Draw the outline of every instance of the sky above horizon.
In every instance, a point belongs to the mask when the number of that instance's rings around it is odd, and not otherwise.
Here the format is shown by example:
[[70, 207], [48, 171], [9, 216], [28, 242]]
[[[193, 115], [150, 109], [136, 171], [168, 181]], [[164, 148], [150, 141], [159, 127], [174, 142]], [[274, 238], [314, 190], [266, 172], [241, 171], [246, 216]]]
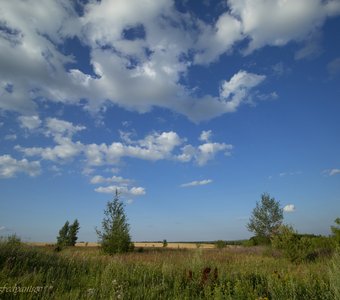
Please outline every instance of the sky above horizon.
[[59, 230], [66, 220], [78, 219], [80, 224], [79, 241], [96, 241], [95, 227], [100, 227], [106, 202], [111, 200], [116, 189], [121, 193], [134, 241], [160, 240], [177, 241], [231, 240], [249, 238], [252, 234], [245, 229], [251, 213], [262, 193], [268, 193], [278, 201], [284, 210], [284, 221], [303, 233], [330, 234], [330, 228], [340, 211], [340, 0], [240, 0], [214, 1], [128, 0], [76, 1], [0, 0], [0, 237], [15, 233], [28, 241], [55, 241]]

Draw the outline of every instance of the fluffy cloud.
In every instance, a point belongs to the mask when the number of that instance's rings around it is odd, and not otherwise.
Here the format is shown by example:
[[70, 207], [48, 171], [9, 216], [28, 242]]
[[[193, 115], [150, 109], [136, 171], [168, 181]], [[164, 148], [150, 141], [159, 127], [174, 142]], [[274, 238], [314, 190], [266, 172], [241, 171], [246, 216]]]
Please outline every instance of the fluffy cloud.
[[[73, 61], [73, 57], [64, 55], [59, 51], [56, 45], [63, 42], [65, 36], [62, 32], [65, 24], [77, 16], [71, 2], [63, 0], [58, 2], [51, 0], [47, 0], [42, 3], [39, 1], [30, 0], [17, 2], [7, 1], [2, 4], [0, 10], [0, 17], [2, 26], [0, 37], [0, 46], [2, 50], [0, 54], [0, 68], [1, 86], [11, 88], [5, 88], [0, 91], [1, 95], [0, 108], [7, 110], [13, 110], [25, 114], [34, 114], [37, 105], [31, 100], [41, 97], [49, 99], [57, 100], [53, 92], [62, 86], [67, 87], [67, 73], [64, 68], [64, 64]], [[47, 12], [53, 11], [53, 14]]]
[[25, 173], [32, 177], [39, 175], [41, 171], [40, 166], [40, 162], [38, 161], [31, 161], [31, 162], [26, 159], [18, 160], [14, 158], [9, 155], [3, 155], [1, 156], [0, 157], [0, 178], [10, 178], [14, 177], [18, 173]]
[[[194, 64], [208, 64], [218, 59], [221, 54], [230, 52], [239, 41], [250, 41], [246, 53], [267, 45], [283, 46], [290, 41], [312, 41], [314, 33], [319, 29], [327, 18], [340, 13], [340, 1], [304, 0], [299, 1], [228, 0], [228, 9], [219, 16], [214, 24], [208, 24], [187, 13], [182, 13], [177, 10], [173, 2], [165, 0], [155, 1], [144, 0], [118, 1], [91, 1], [84, 5], [84, 12], [80, 17], [76, 11], [72, 1], [45, 1], [30, 0], [26, 1], [7, 1], [2, 4], [0, 10], [0, 18], [2, 26], [0, 34], [0, 109], [11, 110], [27, 115], [32, 115], [31, 119], [22, 120], [22, 125], [30, 130], [40, 126], [39, 119], [34, 119], [37, 100], [49, 100], [69, 104], [82, 103], [85, 98], [85, 108], [94, 113], [111, 103], [140, 112], [147, 112], [155, 106], [169, 109], [187, 116], [191, 121], [198, 122], [210, 119], [226, 113], [234, 112], [251, 97], [251, 89], [264, 80], [264, 76], [241, 71], [235, 74], [230, 81], [226, 81], [222, 84], [220, 97], [205, 95], [197, 96], [194, 89], [183, 84], [182, 80], [189, 71], [189, 67]], [[77, 52], [67, 55], [59, 49], [72, 38], [76, 38], [90, 50], [90, 60], [85, 62], [89, 67], [86, 73], [77, 67]], [[304, 57], [315, 51], [307, 45], [297, 56]], [[246, 80], [243, 88], [232, 86], [235, 81]]]
[[290, 212], [294, 212], [295, 210], [295, 205], [291, 204], [286, 205], [283, 209], [285, 213], [286, 212], [289, 213]]
[[85, 129], [86, 127], [78, 125], [74, 125], [70, 122], [53, 118], [47, 118], [45, 124], [44, 130], [44, 134], [48, 137], [52, 137], [56, 144], [54, 147], [30, 147], [26, 148], [19, 145], [15, 146], [16, 150], [21, 152], [25, 155], [29, 157], [38, 156], [45, 160], [56, 161], [63, 162], [61, 161], [69, 160], [82, 153], [84, 149], [84, 145], [80, 141], [74, 142], [72, 140], [73, 135], [77, 132]]
[[212, 131], [210, 130], [206, 131], [202, 131], [202, 132], [199, 138], [200, 141], [207, 142], [209, 141], [212, 134]]
[[322, 26], [326, 18], [340, 14], [340, 2], [336, 0], [325, 1], [319, 0], [302, 0], [298, 1], [292, 0], [276, 0], [272, 1], [260, 0], [229, 0], [228, 2], [232, 15], [239, 19], [242, 24], [242, 34], [251, 40], [245, 53], [249, 53], [256, 49], [260, 48], [266, 45], [282, 46], [291, 41], [301, 41], [307, 39], [318, 29]]
[[34, 115], [32, 116], [19, 116], [18, 118], [21, 127], [29, 130], [33, 130], [37, 128], [41, 125], [41, 121], [39, 117], [40, 116]]
[[79, 142], [74, 143], [74, 142], [67, 138], [57, 139], [59, 144], [53, 147], [33, 147], [27, 148], [19, 146], [20, 145], [15, 146], [15, 150], [22, 152], [26, 156], [30, 157], [34, 156], [38, 156], [45, 160], [55, 161], [55, 162], [59, 161], [60, 162], [71, 159], [81, 153], [83, 149], [83, 145]]
[[130, 179], [126, 179], [122, 177], [118, 176], [113, 176], [109, 178], [106, 178], [100, 175], [97, 175], [93, 177], [90, 182], [93, 184], [106, 183], [112, 183], [127, 184], [131, 183], [131, 181]]
[[183, 162], [189, 162], [193, 160], [200, 166], [205, 165], [208, 161], [213, 159], [220, 152], [224, 152], [225, 155], [230, 155], [234, 145], [222, 143], [210, 142], [210, 139], [212, 135], [212, 130], [207, 131], [202, 131], [199, 140], [206, 143], [204, 143], [196, 147], [190, 145], [186, 145], [181, 149], [182, 153], [176, 156], [176, 160]]
[[[206, 142], [195, 147], [189, 144], [185, 144], [186, 139], [180, 138], [177, 133], [172, 131], [159, 133], [152, 133], [139, 140], [132, 140], [129, 133], [122, 136], [122, 142], [115, 141], [110, 144], [103, 143], [99, 144], [85, 144], [80, 141], [73, 141], [73, 135], [77, 132], [83, 130], [85, 127], [61, 120], [49, 117], [45, 123], [45, 136], [53, 138], [55, 145], [46, 147], [23, 147], [16, 144], [15, 149], [28, 157], [39, 157], [42, 159], [61, 163], [72, 159], [80, 155], [84, 156], [88, 168], [89, 167], [101, 166], [106, 164], [111, 165], [119, 163], [122, 158], [127, 157], [138, 159], [153, 161], [166, 160], [173, 160], [183, 162], [189, 162], [194, 161], [201, 167], [211, 160], [220, 152], [224, 152], [225, 155], [230, 155], [230, 151], [234, 148], [231, 144], [211, 142], [209, 140], [213, 132], [209, 131], [203, 131], [198, 139]], [[104, 178], [98, 175], [92, 179], [93, 183], [106, 182], [122, 182], [126, 179], [116, 176], [109, 178]]]
[[198, 52], [195, 57], [195, 63], [200, 64], [207, 64], [217, 60], [220, 55], [226, 52], [231, 49], [236, 42], [242, 39], [242, 25], [240, 21], [232, 16], [228, 13], [224, 13], [218, 18], [217, 22], [213, 26], [209, 25], [199, 22], [200, 33], [196, 48]]
[[241, 70], [230, 79], [230, 81], [224, 81], [221, 86], [220, 93], [221, 98], [225, 100], [225, 110], [229, 112], [235, 111], [239, 107], [241, 103], [249, 99], [249, 93], [252, 88], [260, 84], [265, 78], [265, 76], [246, 72]]
[[[109, 103], [117, 104], [130, 110], [145, 112], [156, 106], [166, 108], [185, 115], [194, 122], [211, 119], [222, 114], [235, 111], [244, 98], [239, 94], [237, 98], [230, 101], [209, 95], [197, 96], [194, 90], [180, 83], [194, 61], [204, 63], [214, 60], [240, 39], [241, 22], [227, 13], [222, 14], [212, 26], [176, 10], [173, 2], [163, 0], [156, 3], [147, 0], [139, 1], [111, 1], [89, 2], [84, 8], [84, 15], [79, 17], [70, 1], [45, 1], [43, 5], [38, 1], [30, 0], [23, 2], [7, 1], [0, 10], [0, 18], [4, 26], [0, 36], [0, 45], [2, 49], [0, 56], [1, 94], [0, 109], [11, 110], [26, 114], [34, 114], [37, 99], [51, 100], [66, 103], [79, 103], [83, 98], [87, 101], [85, 108], [95, 113]], [[90, 51], [90, 61], [85, 62], [93, 68], [87, 74], [75, 67], [71, 69], [64, 67], [71, 63], [76, 65], [78, 57], [62, 53], [57, 45], [62, 45], [70, 38], [77, 37]], [[33, 129], [39, 126], [39, 120], [31, 116], [31, 120], [27, 119], [25, 127]], [[53, 16], [43, 12], [53, 10]], [[190, 53], [196, 53], [194, 58], [190, 59]], [[153, 87], [145, 89], [145, 85]]]
[[211, 179], [205, 179], [207, 180], [196, 181], [188, 182], [190, 183], [181, 184], [180, 187], [191, 187], [196, 186], [205, 185], [209, 184], [213, 182]]
[[232, 147], [234, 146], [223, 143], [206, 143], [199, 146], [198, 145], [198, 150], [196, 153], [196, 158], [198, 165], [202, 166], [205, 165], [208, 161], [213, 159], [218, 152], [224, 151], [225, 155], [230, 155], [230, 151], [234, 148]]
[[145, 188], [141, 187], [135, 187], [129, 188], [125, 186], [121, 186], [111, 185], [112, 186], [100, 187], [96, 188], [95, 191], [99, 193], [106, 193], [113, 194], [117, 191], [122, 194], [124, 195], [131, 196], [141, 196], [146, 194]]
[[73, 123], [66, 121], [54, 118], [47, 118], [45, 127], [46, 127], [45, 133], [47, 136], [51, 136], [55, 138], [59, 138], [63, 136], [70, 138], [77, 132], [86, 129], [86, 127], [84, 126], [77, 125], [73, 125]]

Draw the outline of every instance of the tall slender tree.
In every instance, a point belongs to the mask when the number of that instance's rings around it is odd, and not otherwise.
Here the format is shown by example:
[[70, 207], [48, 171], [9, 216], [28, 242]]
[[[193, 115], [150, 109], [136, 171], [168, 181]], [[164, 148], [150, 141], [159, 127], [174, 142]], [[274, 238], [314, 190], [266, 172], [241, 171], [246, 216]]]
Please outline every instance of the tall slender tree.
[[132, 248], [131, 238], [129, 232], [129, 226], [124, 210], [124, 205], [120, 200], [118, 190], [117, 189], [113, 201], [109, 201], [104, 212], [105, 217], [102, 222], [102, 230], [95, 229], [97, 233], [103, 252], [110, 254], [129, 252]]
[[75, 221], [69, 226], [68, 235], [68, 246], [75, 246], [76, 242], [78, 238], [78, 236], [77, 235], [80, 228], [79, 223], [77, 219], [75, 219]]
[[67, 246], [68, 242], [69, 225], [69, 221], [66, 221], [63, 227], [61, 228], [59, 232], [59, 236], [57, 238], [57, 244], [60, 246]]

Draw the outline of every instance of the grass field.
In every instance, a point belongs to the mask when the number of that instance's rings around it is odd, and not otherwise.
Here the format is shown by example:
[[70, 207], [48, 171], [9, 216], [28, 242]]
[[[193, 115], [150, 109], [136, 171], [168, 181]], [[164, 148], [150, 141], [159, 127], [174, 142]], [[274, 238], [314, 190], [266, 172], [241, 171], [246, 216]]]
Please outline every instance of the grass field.
[[298, 299], [339, 299], [340, 258], [338, 252], [331, 258], [324, 258], [311, 263], [293, 264], [268, 248], [260, 247], [229, 247], [221, 250], [200, 248], [192, 249], [162, 248], [151, 247], [145, 248], [136, 248], [135, 252], [122, 255], [109, 256], [102, 254], [98, 247], [74, 247], [66, 248], [60, 252], [55, 252], [52, 246], [12, 245], [1, 242], [0, 249], [0, 299]]
[[[211, 249], [215, 248], [215, 245], [211, 243], [174, 243], [170, 242], [167, 244], [167, 248], [176, 249], [194, 249], [198, 248], [207, 249]], [[137, 248], [141, 247], [146, 248], [159, 248], [163, 247], [163, 243], [161, 242], [134, 242], [134, 246]], [[98, 243], [92, 242], [80, 242], [75, 244], [78, 247], [98, 247], [99, 245]], [[49, 243], [41, 242], [34, 242], [30, 243], [26, 243], [29, 245], [34, 246], [45, 246], [49, 245]]]

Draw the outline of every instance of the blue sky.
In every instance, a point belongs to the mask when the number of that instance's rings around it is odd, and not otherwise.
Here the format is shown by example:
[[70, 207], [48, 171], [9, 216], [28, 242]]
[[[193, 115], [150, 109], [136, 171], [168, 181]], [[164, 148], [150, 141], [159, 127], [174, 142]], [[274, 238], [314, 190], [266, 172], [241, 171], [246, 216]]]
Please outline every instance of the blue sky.
[[292, 225], [300, 232], [330, 234], [329, 227], [340, 214], [340, 100], [340, 1], [303, 0], [181, 1], [160, 0], [102, 1], [18, 1], [0, 1], [0, 235], [15, 233], [29, 241], [53, 241], [66, 220], [78, 218], [81, 227], [78, 240], [96, 241], [95, 227], [100, 226], [106, 203], [118, 188], [125, 203], [133, 240], [152, 240], [185, 241], [247, 238], [251, 236], [245, 226], [256, 203], [264, 192], [270, 193], [284, 208], [285, 222]]

